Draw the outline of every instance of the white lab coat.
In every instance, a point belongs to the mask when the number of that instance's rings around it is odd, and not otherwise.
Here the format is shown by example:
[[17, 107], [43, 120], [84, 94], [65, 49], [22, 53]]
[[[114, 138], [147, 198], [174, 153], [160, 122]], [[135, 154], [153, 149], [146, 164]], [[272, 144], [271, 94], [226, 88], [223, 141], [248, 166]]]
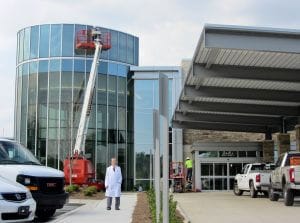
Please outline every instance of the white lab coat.
[[122, 176], [121, 169], [119, 166], [115, 166], [115, 171], [114, 171], [112, 166], [108, 166], [106, 171], [105, 182], [106, 191], [105, 196], [108, 197], [120, 197], [121, 193]]

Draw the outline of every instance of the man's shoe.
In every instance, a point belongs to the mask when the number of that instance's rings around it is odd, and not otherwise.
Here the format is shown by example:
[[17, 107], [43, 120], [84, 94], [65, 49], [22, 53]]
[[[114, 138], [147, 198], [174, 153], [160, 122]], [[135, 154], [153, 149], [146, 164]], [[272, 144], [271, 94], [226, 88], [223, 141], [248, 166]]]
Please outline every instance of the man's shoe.
[[107, 207], [107, 210], [111, 210], [111, 207]]
[[120, 208], [115, 208], [115, 210], [120, 210]]

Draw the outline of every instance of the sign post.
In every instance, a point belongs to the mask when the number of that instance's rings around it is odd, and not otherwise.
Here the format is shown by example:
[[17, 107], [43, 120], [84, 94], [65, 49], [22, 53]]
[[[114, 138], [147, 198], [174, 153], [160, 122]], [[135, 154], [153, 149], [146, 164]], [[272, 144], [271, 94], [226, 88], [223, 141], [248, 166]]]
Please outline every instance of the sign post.
[[161, 118], [161, 124], [160, 143], [162, 147], [163, 155], [163, 187], [162, 191], [163, 197], [162, 204], [163, 202], [163, 210], [162, 208], [163, 216], [163, 223], [169, 223], [169, 145], [168, 147], [169, 141], [168, 137], [169, 135], [169, 124], [168, 119], [169, 115], [168, 108], [168, 98], [169, 100], [168, 93], [169, 95], [168, 88], [169, 90], [168, 83], [168, 78], [167, 76], [163, 74], [159, 74], [159, 111]]
[[155, 190], [156, 206], [156, 222], [159, 223], [160, 221], [160, 212], [161, 208], [160, 201], [161, 200], [160, 195], [160, 174], [161, 176], [160, 167], [160, 145], [159, 141], [160, 127], [160, 123], [159, 114], [158, 110], [154, 109], [153, 112], [153, 125], [154, 153], [154, 186]]

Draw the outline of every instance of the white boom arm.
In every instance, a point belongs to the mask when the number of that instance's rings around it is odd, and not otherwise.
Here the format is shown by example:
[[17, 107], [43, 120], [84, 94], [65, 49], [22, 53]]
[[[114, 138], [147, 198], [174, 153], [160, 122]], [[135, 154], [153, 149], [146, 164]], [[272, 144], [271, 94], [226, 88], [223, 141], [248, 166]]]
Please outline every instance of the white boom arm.
[[101, 54], [102, 46], [100, 38], [101, 33], [98, 31], [100, 33], [96, 33], [96, 36], [94, 40], [95, 46], [95, 51], [92, 64], [88, 82], [85, 93], [84, 98], [82, 110], [80, 118], [79, 126], [75, 143], [74, 151], [74, 155], [76, 153], [80, 154], [81, 153], [85, 154], [85, 141], [88, 127], [90, 112], [91, 114], [91, 110], [93, 95], [93, 93], [95, 85], [98, 67], [99, 63], [99, 59]]

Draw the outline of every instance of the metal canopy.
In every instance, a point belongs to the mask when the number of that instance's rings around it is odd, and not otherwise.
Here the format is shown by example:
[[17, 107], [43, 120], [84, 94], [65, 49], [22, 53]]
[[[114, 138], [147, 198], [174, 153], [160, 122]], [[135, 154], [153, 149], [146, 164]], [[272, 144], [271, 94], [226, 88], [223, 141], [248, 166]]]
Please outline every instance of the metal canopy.
[[185, 80], [184, 87], [172, 121], [173, 127], [182, 128], [228, 131], [265, 133], [283, 132], [294, 129], [295, 124], [299, 123], [300, 117], [300, 30], [294, 30], [215, 25], [205, 25], [201, 35]]

